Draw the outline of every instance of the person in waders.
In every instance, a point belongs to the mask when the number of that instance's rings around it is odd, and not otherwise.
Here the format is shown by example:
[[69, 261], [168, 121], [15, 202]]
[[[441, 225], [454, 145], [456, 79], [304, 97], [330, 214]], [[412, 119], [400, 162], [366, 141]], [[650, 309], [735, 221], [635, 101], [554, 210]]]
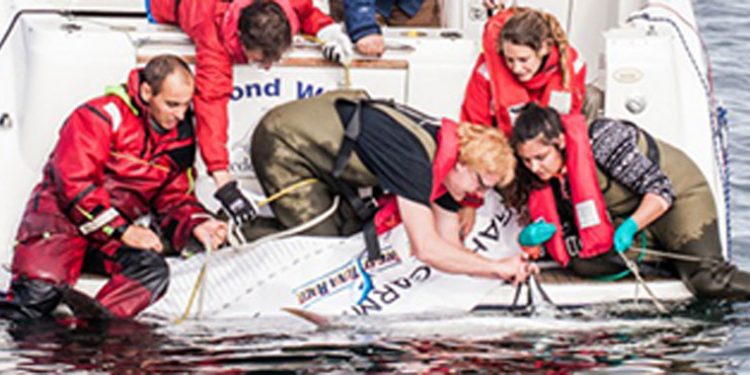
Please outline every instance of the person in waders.
[[[42, 180], [33, 190], [17, 233], [11, 270], [12, 279], [8, 295], [0, 304], [0, 316], [18, 320], [45, 318], [64, 300], [73, 310], [82, 305], [97, 317], [130, 318], [163, 296], [169, 282], [169, 270], [162, 254], [166, 248], [182, 249], [191, 238], [216, 248], [225, 240], [227, 230], [226, 224], [212, 218], [198, 201], [193, 188], [193, 165], [196, 146], [190, 106], [194, 87], [192, 75], [186, 63], [176, 56], [162, 55], [151, 59], [144, 68], [131, 71], [126, 84], [109, 87], [103, 96], [91, 100], [78, 107], [67, 119], [61, 129], [59, 139], [44, 169]], [[73, 289], [83, 271], [108, 276], [110, 280], [98, 291], [95, 303]], [[138, 218], [151, 214], [153, 226], [148, 227], [135, 223]]]
[[[512, 205], [528, 224], [519, 236], [519, 242], [534, 254], [539, 252], [538, 246], [543, 245], [552, 258], [578, 275], [606, 280], [616, 280], [631, 273], [618, 253], [623, 253], [640, 265], [656, 265], [658, 270], [674, 271], [697, 298], [750, 299], [750, 275], [724, 260], [720, 240], [715, 202], [707, 181], [693, 161], [677, 148], [653, 137], [633, 123], [605, 118], [596, 119], [589, 127], [582, 115], [560, 117], [554, 109], [529, 104], [521, 112], [514, 125], [511, 143], [520, 161], [515, 182], [503, 192], [507, 203]], [[654, 258], [652, 254], [646, 255], [647, 249], [657, 249], [668, 254]], [[680, 259], [668, 257], [669, 253], [684, 257]]]
[[[403, 221], [415, 256], [427, 264], [446, 272], [521, 282], [538, 269], [528, 263], [523, 254], [498, 260], [487, 258], [473, 252], [464, 246], [459, 235], [457, 212], [460, 205], [478, 201], [486, 190], [498, 185], [507, 185], [512, 180], [516, 161], [504, 135], [496, 129], [464, 123], [458, 124], [446, 119], [439, 121], [409, 108], [392, 102], [372, 100], [362, 91], [331, 91], [317, 97], [291, 102], [272, 109], [262, 118], [251, 139], [251, 159], [259, 181], [266, 195], [271, 196], [283, 190], [288, 192], [270, 204], [275, 215], [275, 230], [297, 227], [318, 217], [344, 197], [333, 214], [303, 233], [310, 235], [350, 235], [363, 230], [370, 258], [376, 259], [378, 250], [377, 236]], [[257, 238], [264, 226], [257, 220], [244, 227], [246, 238]], [[364, 199], [357, 193], [364, 188], [389, 192]], [[297, 185], [306, 180], [312, 183]]]

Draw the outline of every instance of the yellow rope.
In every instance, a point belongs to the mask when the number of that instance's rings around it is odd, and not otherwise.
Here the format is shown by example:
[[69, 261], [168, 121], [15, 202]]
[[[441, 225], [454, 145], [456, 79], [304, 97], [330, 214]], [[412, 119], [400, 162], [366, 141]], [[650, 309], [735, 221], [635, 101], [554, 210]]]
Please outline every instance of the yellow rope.
[[[207, 262], [204, 262], [201, 268], [198, 276], [191, 291], [186, 307], [181, 317], [175, 320], [175, 324], [179, 324], [186, 320], [189, 315], [198, 292], [201, 288], [207, 268]], [[285, 188], [265, 199], [257, 203], [258, 207], [261, 207], [274, 201], [285, 195], [303, 187], [310, 185], [318, 181], [316, 178], [309, 178], [293, 184]], [[210, 250], [207, 248], [207, 257]]]
[[344, 71], [344, 77], [343, 88], [347, 89], [351, 88], [351, 87], [350, 64], [342, 64]]
[[195, 190], [195, 180], [192, 172], [194, 168], [190, 167], [186, 171], [187, 176], [189, 185], [188, 190], [185, 195], [189, 195], [193, 193]]
[[196, 297], [197, 293], [201, 286], [205, 274], [206, 268], [206, 264], [204, 263], [200, 270], [200, 271], [190, 295], [185, 310], [182, 315], [182, 316], [175, 320], [175, 324], [180, 324], [186, 320], [189, 314]]
[[261, 207], [274, 201], [285, 195], [290, 193], [298, 189], [314, 183], [318, 181], [316, 178], [309, 178], [304, 180], [303, 180], [296, 183], [283, 189], [267, 198], [258, 202], [258, 207]]

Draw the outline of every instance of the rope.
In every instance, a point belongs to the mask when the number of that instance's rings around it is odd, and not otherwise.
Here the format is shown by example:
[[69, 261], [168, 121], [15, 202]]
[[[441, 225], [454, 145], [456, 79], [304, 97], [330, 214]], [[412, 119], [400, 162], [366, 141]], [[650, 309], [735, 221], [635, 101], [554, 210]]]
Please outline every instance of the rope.
[[175, 320], [175, 324], [180, 324], [186, 320], [189, 315], [198, 292], [200, 290], [198, 317], [201, 315], [206, 287], [204, 281], [207, 277], [209, 262], [213, 249], [209, 240], [203, 244], [206, 257], [197, 277], [193, 289], [192, 289], [184, 312], [179, 318]]
[[626, 20], [627, 24], [636, 19], [641, 19], [647, 22], [659, 22], [669, 24], [676, 32], [697, 76], [700, 80], [709, 103], [712, 137], [715, 152], [714, 157], [720, 173], [725, 211], [726, 241], [727, 258], [731, 260], [732, 252], [731, 192], [730, 178], [731, 174], [728, 145], [728, 122], [726, 116], [728, 110], [716, 104], [713, 86], [712, 67], [705, 43], [697, 29], [678, 12], [665, 4], [653, 3], [648, 6], [655, 6], [665, 9], [675, 15], [691, 29], [700, 42], [706, 67], [706, 76], [703, 75], [682, 31], [675, 21], [666, 17], [653, 16], [645, 12], [631, 16]]
[[[630, 274], [631, 270], [628, 268], [618, 273], [607, 275], [598, 276], [594, 276], [593, 279], [601, 281], [615, 281], [623, 278]], [[642, 261], [646, 254], [642, 249], [646, 247], [646, 239], [645, 232], [641, 232], [641, 251], [638, 256], [636, 260], [637, 265]]]
[[554, 303], [546, 292], [537, 278], [533, 275], [529, 275], [527, 279], [522, 283], [518, 284], [511, 304], [511, 308], [518, 307], [518, 301], [520, 297], [522, 288], [525, 286], [527, 287], [527, 298], [526, 307], [531, 307], [534, 303], [532, 289], [532, 285], [535, 285], [536, 288], [541, 297], [542, 301], [553, 306], [553, 307], [558, 308], [558, 306]]
[[724, 262], [717, 259], [694, 256], [682, 254], [671, 253], [658, 250], [641, 247], [633, 247], [633, 249], [639, 250], [643, 253], [648, 255], [652, 255], [664, 258], [672, 259], [681, 261], [701, 263], [702, 262], [709, 262], [715, 264], [719, 264]]
[[[343, 69], [343, 77], [342, 88], [347, 89], [351, 88], [350, 63], [340, 63]], [[316, 46], [322, 48], [324, 43], [321, 39], [315, 36], [305, 34], [301, 37], [307, 41], [316, 44]]]
[[252, 242], [241, 244], [234, 244], [229, 241], [235, 251], [245, 251], [259, 246], [265, 243], [297, 234], [306, 231], [311, 228], [316, 226], [328, 218], [335, 213], [339, 206], [340, 196], [336, 195], [329, 209], [312, 219], [306, 222], [294, 227], [262, 237]]
[[261, 207], [271, 203], [276, 200], [298, 189], [314, 183], [319, 180], [315, 178], [309, 178], [304, 180], [303, 180], [289, 186], [272, 195], [271, 196], [260, 201], [257, 204], [258, 207]]
[[663, 314], [667, 314], [669, 312], [667, 310], [661, 302], [656, 296], [645, 281], [640, 274], [638, 267], [633, 261], [626, 257], [624, 253], [617, 252], [617, 253], [636, 278], [638, 282], [638, 284], [642, 286], [649, 296], [659, 312]]

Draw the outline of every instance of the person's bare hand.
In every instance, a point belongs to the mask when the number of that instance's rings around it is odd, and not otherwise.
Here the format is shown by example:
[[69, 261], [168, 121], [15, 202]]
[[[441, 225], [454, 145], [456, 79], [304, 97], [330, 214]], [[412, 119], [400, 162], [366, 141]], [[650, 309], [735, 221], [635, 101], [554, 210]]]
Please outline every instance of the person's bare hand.
[[163, 251], [163, 245], [158, 235], [148, 228], [137, 225], [129, 225], [121, 237], [121, 241], [127, 246], [140, 249], [154, 251], [160, 253]]
[[497, 270], [497, 274], [501, 279], [512, 282], [514, 286], [524, 282], [530, 274], [539, 274], [539, 269], [537, 265], [529, 262], [526, 253], [517, 255], [497, 260], [496, 263], [498, 267]]
[[356, 48], [359, 53], [366, 56], [375, 56], [379, 57], [384, 53], [385, 49], [384, 37], [380, 34], [372, 34], [364, 37], [360, 39], [356, 42]]
[[227, 228], [227, 224], [221, 221], [213, 219], [210, 219], [196, 226], [193, 230], [193, 235], [199, 240], [201, 244], [209, 244], [215, 251], [226, 239], [228, 230]]
[[467, 206], [460, 208], [458, 212], [458, 216], [460, 231], [460, 237], [463, 239], [470, 233], [473, 228], [476, 221], [476, 208]]
[[494, 10], [497, 8], [503, 9], [504, 5], [504, 0], [483, 0], [483, 4], [486, 8], [490, 10]]

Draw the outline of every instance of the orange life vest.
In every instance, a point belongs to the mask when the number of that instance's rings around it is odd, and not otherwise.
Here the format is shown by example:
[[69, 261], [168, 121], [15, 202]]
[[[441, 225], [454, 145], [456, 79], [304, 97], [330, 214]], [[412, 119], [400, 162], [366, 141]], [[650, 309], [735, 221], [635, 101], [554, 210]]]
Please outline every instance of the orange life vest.
[[[483, 36], [483, 54], [489, 76], [493, 107], [498, 127], [507, 134], [511, 133], [512, 125], [516, 111], [525, 104], [533, 101], [545, 106], [553, 107], [561, 114], [575, 113], [581, 109], [585, 90], [584, 78], [574, 79], [573, 75], [585, 74], [585, 68], [582, 61], [577, 61], [578, 53], [572, 46], [568, 48], [567, 70], [572, 73], [568, 87], [564, 87], [562, 72], [559, 65], [560, 54], [557, 45], [552, 45], [544, 66], [532, 79], [526, 82], [519, 82], [507, 66], [497, 48], [503, 26], [514, 13], [514, 9], [510, 8], [495, 15], [487, 22]], [[579, 67], [578, 72], [573, 69]]]
[[[587, 125], [583, 115], [562, 116], [566, 145], [566, 163], [575, 217], [575, 222], [582, 247], [577, 256], [584, 258], [590, 258], [604, 253], [612, 248], [614, 228], [608, 214], [603, 195], [598, 184], [596, 167], [591, 148]], [[557, 231], [545, 245], [551, 257], [562, 265], [567, 266], [571, 256], [568, 251], [563, 239], [562, 228], [552, 187], [548, 183], [545, 187], [532, 191], [529, 197], [528, 208], [533, 222], [541, 218], [557, 227]]]
[[[452, 121], [447, 119], [442, 119], [442, 123], [437, 138], [437, 149], [436, 154], [432, 162], [432, 189], [430, 201], [433, 202], [448, 192], [443, 183], [450, 170], [455, 167], [458, 160], [460, 146], [459, 139], [457, 132], [458, 124]], [[378, 201], [379, 208], [374, 218], [374, 222], [377, 234], [381, 234], [391, 229], [402, 222], [395, 195], [389, 194], [382, 197]], [[468, 196], [461, 202], [463, 206], [472, 204], [475, 199], [473, 196]]]

